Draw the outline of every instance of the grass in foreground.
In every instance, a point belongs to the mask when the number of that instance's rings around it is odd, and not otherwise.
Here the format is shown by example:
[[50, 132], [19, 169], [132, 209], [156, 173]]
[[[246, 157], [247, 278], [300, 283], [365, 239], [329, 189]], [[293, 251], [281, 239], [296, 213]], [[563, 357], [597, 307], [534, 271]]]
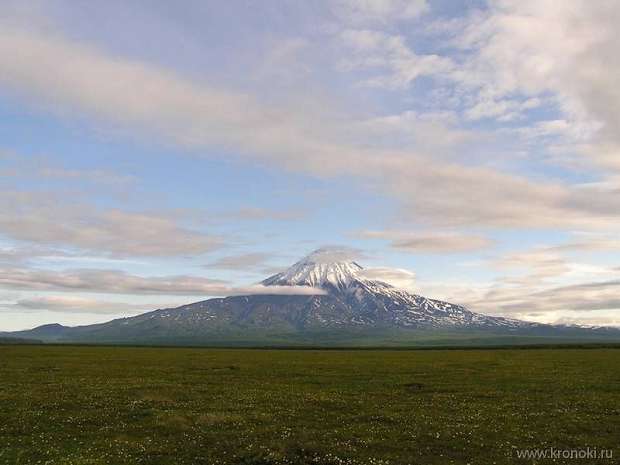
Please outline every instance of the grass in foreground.
[[[0, 464], [150, 464], [443, 464], [487, 464], [534, 463], [516, 458], [516, 449], [598, 447], [620, 453], [620, 350], [608, 349], [483, 350], [449, 351], [313, 351], [31, 346], [0, 346]], [[615, 463], [608, 459], [599, 463]]]

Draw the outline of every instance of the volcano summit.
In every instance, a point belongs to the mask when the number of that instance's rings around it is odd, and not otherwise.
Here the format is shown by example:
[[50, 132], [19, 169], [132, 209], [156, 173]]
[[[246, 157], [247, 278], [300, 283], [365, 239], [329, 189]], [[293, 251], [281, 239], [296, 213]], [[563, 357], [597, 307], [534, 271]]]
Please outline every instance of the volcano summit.
[[407, 345], [446, 343], [474, 343], [484, 344], [593, 341], [620, 340], [620, 330], [609, 328], [586, 328], [574, 326], [540, 324], [476, 313], [462, 306], [413, 294], [381, 281], [366, 278], [362, 266], [331, 249], [319, 249], [285, 270], [262, 281], [259, 294], [210, 299], [175, 308], [161, 309], [134, 317], [118, 319], [102, 324], [76, 327], [46, 325], [30, 330], [0, 335], [58, 342], [206, 345]]

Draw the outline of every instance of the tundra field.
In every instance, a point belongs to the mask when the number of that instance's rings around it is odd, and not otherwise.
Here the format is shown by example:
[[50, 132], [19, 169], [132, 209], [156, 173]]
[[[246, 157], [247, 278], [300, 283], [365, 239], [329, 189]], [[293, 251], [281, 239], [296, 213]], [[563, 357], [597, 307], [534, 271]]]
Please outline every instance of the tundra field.
[[[118, 465], [129, 464], [431, 464], [616, 463], [620, 454], [620, 350], [612, 348], [581, 348], [486, 350], [272, 350], [0, 345], [0, 464]], [[612, 459], [563, 461], [520, 459], [517, 451], [536, 449], [584, 449], [588, 447], [616, 452]]]

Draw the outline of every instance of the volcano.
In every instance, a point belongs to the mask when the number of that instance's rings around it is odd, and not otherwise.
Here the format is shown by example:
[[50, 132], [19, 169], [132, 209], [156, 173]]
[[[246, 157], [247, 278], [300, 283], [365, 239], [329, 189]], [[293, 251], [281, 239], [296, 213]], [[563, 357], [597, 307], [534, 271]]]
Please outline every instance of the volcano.
[[554, 342], [620, 341], [620, 330], [612, 328], [587, 328], [575, 326], [542, 324], [476, 313], [460, 305], [420, 296], [378, 280], [366, 279], [363, 267], [330, 249], [319, 249], [285, 270], [262, 281], [260, 294], [214, 298], [174, 308], [160, 309], [133, 317], [117, 319], [103, 324], [74, 327], [46, 325], [26, 331], [0, 334], [5, 337], [36, 339], [45, 342], [72, 342], [174, 345], [277, 346], [318, 345], [316, 346], [496, 344]]

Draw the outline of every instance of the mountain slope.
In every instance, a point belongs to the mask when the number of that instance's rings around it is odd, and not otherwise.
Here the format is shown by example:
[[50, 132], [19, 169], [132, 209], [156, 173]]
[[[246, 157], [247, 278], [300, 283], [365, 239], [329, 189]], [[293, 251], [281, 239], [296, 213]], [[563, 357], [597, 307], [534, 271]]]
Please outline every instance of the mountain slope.
[[[465, 338], [495, 337], [550, 338], [605, 340], [612, 339], [620, 341], [620, 330], [603, 328], [594, 330], [567, 326], [553, 326], [479, 314], [469, 311], [465, 307], [412, 294], [383, 282], [363, 278], [363, 267], [354, 262], [340, 259], [334, 260], [332, 251], [319, 249], [283, 272], [265, 279], [261, 284], [267, 288], [274, 285], [274, 294], [264, 294], [210, 299], [171, 309], [161, 309], [134, 317], [115, 320], [101, 324], [70, 328], [58, 325], [48, 325], [30, 330], [10, 334], [16, 337], [30, 337], [47, 341], [188, 344], [314, 344], [401, 343], [408, 343], [440, 337]], [[317, 295], [277, 295], [282, 286], [309, 286], [317, 289]]]

